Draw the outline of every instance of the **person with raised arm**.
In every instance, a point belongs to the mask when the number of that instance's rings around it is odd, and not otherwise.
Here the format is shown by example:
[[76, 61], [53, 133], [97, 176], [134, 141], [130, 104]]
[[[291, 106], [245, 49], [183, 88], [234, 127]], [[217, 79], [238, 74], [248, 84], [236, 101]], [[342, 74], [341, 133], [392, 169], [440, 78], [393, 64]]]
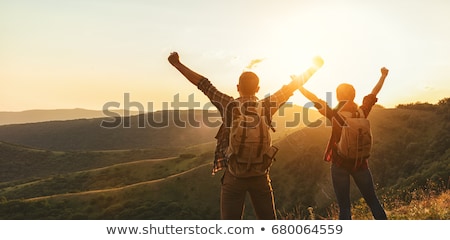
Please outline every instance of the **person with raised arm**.
[[[300, 92], [311, 101], [321, 114], [331, 121], [332, 125], [332, 131], [324, 155], [324, 160], [331, 163], [331, 173], [333, 186], [339, 207], [339, 219], [352, 219], [350, 195], [350, 177], [352, 177], [363, 197], [370, 208], [374, 218], [381, 220], [387, 219], [386, 213], [379, 200], [376, 195], [372, 175], [368, 164], [369, 154], [355, 155], [349, 158], [346, 154], [351, 152], [364, 151], [365, 145], [370, 152], [371, 140], [372, 135], [368, 135], [366, 145], [363, 141], [366, 137], [361, 134], [356, 134], [356, 140], [354, 141], [358, 146], [356, 150], [351, 150], [350, 146], [351, 139], [344, 143], [344, 134], [348, 134], [346, 127], [350, 127], [350, 121], [355, 118], [366, 119], [377, 101], [377, 96], [380, 91], [389, 72], [384, 66], [381, 70], [381, 75], [377, 83], [370, 94], [366, 95], [363, 99], [362, 105], [358, 106], [354, 101], [356, 92], [353, 86], [347, 83], [343, 83], [338, 86], [336, 90], [336, 96], [339, 104], [333, 109], [324, 101], [320, 99], [314, 94], [306, 89], [302, 84], [299, 88]], [[349, 149], [348, 152], [342, 150], [344, 145]], [[371, 134], [369, 128], [367, 134]]]
[[[220, 210], [222, 219], [233, 220], [242, 219], [246, 194], [249, 194], [257, 219], [277, 219], [274, 201], [273, 191], [269, 174], [269, 168], [276, 152], [272, 146], [265, 152], [261, 155], [264, 159], [249, 160], [242, 158], [231, 150], [231, 142], [230, 138], [231, 130], [229, 125], [230, 119], [235, 119], [236, 110], [234, 103], [241, 104], [238, 111], [245, 114], [251, 106], [259, 106], [258, 111], [264, 112], [264, 116], [268, 123], [268, 127], [270, 127], [271, 118], [282, 105], [292, 96], [294, 92], [314, 74], [319, 69], [324, 62], [320, 59], [316, 59], [316, 64], [311, 67], [300, 76], [289, 83], [271, 95], [261, 100], [256, 97], [259, 87], [259, 78], [254, 72], [248, 71], [244, 71], [239, 77], [237, 88], [239, 94], [239, 98], [234, 98], [217, 90], [207, 78], [195, 72], [180, 62], [179, 56], [177, 52], [172, 52], [168, 58], [169, 63], [177, 69], [181, 74], [206, 95], [209, 99], [218, 109], [222, 118], [222, 123], [216, 136], [217, 141], [213, 166], [213, 175], [224, 168], [224, 172], [221, 181]], [[264, 166], [264, 168], [256, 174], [250, 170], [257, 169], [259, 165]], [[239, 162], [247, 161], [245, 169], [239, 168]], [[263, 161], [270, 160], [269, 164], [265, 165], [257, 164], [259, 160]], [[249, 109], [249, 117], [256, 117], [256, 113]], [[242, 177], [242, 172], [249, 169], [248, 176]], [[257, 166], [253, 167], [253, 161]], [[263, 141], [263, 137], [261, 137], [261, 144]], [[267, 128], [263, 130], [269, 132]]]

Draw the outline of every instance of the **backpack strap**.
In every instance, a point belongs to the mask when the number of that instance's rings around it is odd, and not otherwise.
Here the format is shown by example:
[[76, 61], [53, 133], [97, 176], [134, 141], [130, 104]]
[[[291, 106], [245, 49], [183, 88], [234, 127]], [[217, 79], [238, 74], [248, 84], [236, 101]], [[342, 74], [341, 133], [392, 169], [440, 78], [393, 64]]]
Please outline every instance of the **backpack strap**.
[[272, 124], [271, 107], [270, 100], [268, 104], [265, 100], [263, 103], [262, 101], [262, 112], [261, 116], [264, 116], [264, 122], [273, 132], [277, 132], [276, 131]]
[[[236, 108], [240, 107], [240, 105], [239, 101], [235, 99], [235, 100], [228, 104], [225, 109], [224, 118], [225, 127], [227, 128], [231, 128], [234, 120], [234, 117], [233, 119], [236, 109]], [[243, 137], [238, 151], [238, 155], [239, 157], [242, 153], [243, 149], [243, 144], [244, 140], [247, 136], [246, 135], [246, 127], [245, 125], [243, 133]], [[246, 124], [245, 121], [244, 124]], [[230, 137], [229, 135], [228, 138]]]
[[235, 100], [231, 102], [225, 107], [225, 110], [223, 114], [224, 118], [224, 121], [225, 127], [230, 128], [231, 128], [233, 120], [234, 109], [239, 106], [237, 100]]
[[[260, 141], [258, 147], [257, 156], [260, 157], [261, 155], [263, 145], [264, 137], [264, 124], [266, 124], [265, 119], [260, 119], [259, 125], [260, 133]], [[264, 107], [261, 106], [263, 105], [260, 101], [258, 104], [258, 111], [260, 111], [260, 117], [265, 116], [266, 112]], [[263, 117], [265, 118], [267, 117]]]

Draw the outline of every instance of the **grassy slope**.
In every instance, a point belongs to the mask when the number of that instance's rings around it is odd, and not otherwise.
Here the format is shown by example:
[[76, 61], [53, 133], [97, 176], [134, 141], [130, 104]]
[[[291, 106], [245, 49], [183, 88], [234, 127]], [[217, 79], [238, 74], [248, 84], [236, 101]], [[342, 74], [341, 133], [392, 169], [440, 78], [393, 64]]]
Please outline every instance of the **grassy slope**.
[[108, 166], [115, 164], [150, 158], [161, 158], [175, 156], [180, 150], [176, 148], [163, 148], [141, 149], [114, 151], [94, 151], [90, 152], [80, 151], [67, 152], [49, 151], [0, 142], [0, 187], [11, 181], [28, 181], [31, 179], [44, 178], [60, 174]]
[[[218, 219], [218, 215], [220, 175], [211, 176], [210, 171], [214, 141], [180, 150], [179, 149], [160, 157], [178, 156], [182, 153], [196, 154], [194, 158], [166, 160], [162, 165], [147, 161], [118, 160], [117, 153], [110, 155], [106, 152], [97, 152], [89, 157], [96, 156], [96, 161], [85, 161], [93, 164], [85, 169], [75, 168], [63, 172], [43, 170], [45, 174], [29, 174], [35, 177], [44, 176], [33, 183], [24, 184], [18, 180], [7, 184], [0, 184], [0, 217], [5, 218], [28, 219]], [[391, 215], [396, 218], [408, 219], [412, 216], [400, 213], [420, 199], [413, 199], [407, 202], [387, 190], [397, 189], [401, 191], [422, 185], [418, 184], [423, 178], [428, 179], [448, 177], [450, 162], [448, 146], [444, 152], [435, 150], [436, 137], [442, 129], [439, 123], [428, 125], [428, 120], [437, 116], [430, 112], [395, 109], [375, 109], [370, 117], [373, 121], [374, 151], [371, 161], [371, 167], [381, 196]], [[276, 204], [281, 216], [303, 219], [308, 216], [306, 208], [313, 205], [318, 216], [333, 218], [333, 207], [334, 197], [329, 178], [329, 164], [321, 159], [330, 128], [322, 127], [300, 129], [286, 137], [274, 142], [281, 148], [271, 172], [276, 199]], [[46, 156], [63, 156], [68, 153], [51, 152], [31, 149], [26, 151], [19, 148], [16, 152], [21, 160], [38, 156], [38, 160], [44, 162], [49, 161]], [[361, 209], [359, 218], [364, 219], [368, 213], [363, 204], [358, 205], [360, 194], [353, 188], [352, 196], [355, 201], [356, 210]], [[25, 198], [46, 195], [42, 189], [48, 189], [47, 194], [59, 194], [52, 197], [33, 201], [10, 200], [16, 198]], [[203, 164], [203, 166], [178, 176], [168, 177], [173, 174]], [[448, 205], [448, 198], [437, 196], [437, 202]], [[104, 156], [108, 160], [101, 166], [96, 166]], [[162, 168], [162, 172], [148, 173], [154, 168]], [[76, 162], [82, 160], [76, 155], [70, 160]], [[7, 167], [10, 162], [3, 159], [0, 163]], [[132, 162], [125, 165], [113, 165], [121, 162]], [[106, 191], [88, 192], [96, 189], [106, 189]], [[447, 216], [445, 212], [432, 215]], [[437, 170], [432, 173], [428, 167]], [[74, 192], [75, 194], [62, 194], [67, 192]], [[4, 142], [0, 147], [5, 150]], [[409, 174], [414, 170], [417, 174]]]
[[66, 193], [72, 193], [96, 190], [115, 188], [158, 179], [191, 169], [201, 164], [208, 163], [203, 159], [199, 159], [198, 157], [188, 158], [173, 157], [164, 159], [151, 159], [135, 161], [126, 163], [116, 164], [110, 166], [94, 169], [61, 174], [54, 176], [20, 184], [5, 188], [0, 191], [0, 195], [2, 195], [8, 199], [22, 199]]

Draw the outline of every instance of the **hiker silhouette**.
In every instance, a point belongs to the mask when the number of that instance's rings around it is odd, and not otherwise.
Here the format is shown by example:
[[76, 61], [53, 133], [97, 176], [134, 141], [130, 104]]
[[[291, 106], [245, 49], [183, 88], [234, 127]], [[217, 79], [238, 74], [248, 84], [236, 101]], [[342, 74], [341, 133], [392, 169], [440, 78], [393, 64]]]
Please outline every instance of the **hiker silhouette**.
[[[364, 152], [370, 150], [371, 144], [371, 135], [367, 137], [367, 143], [363, 142], [365, 138], [360, 127], [359, 134], [353, 142], [357, 145], [356, 149], [351, 147], [352, 141], [347, 133], [347, 129], [350, 128], [350, 120], [356, 118], [362, 118], [366, 120], [372, 108], [378, 100], [376, 96], [381, 89], [388, 74], [388, 69], [383, 67], [381, 70], [381, 76], [370, 94], [366, 95], [363, 100], [362, 105], [358, 106], [354, 101], [356, 92], [354, 88], [351, 84], [345, 83], [339, 85], [336, 90], [336, 96], [339, 103], [333, 110], [329, 107], [325, 101], [319, 99], [316, 95], [304, 88], [303, 85], [299, 87], [300, 92], [311, 101], [321, 114], [332, 122], [332, 132], [327, 145], [324, 156], [324, 160], [331, 163], [331, 174], [333, 186], [339, 207], [339, 219], [351, 219], [350, 184], [350, 177], [352, 177], [364, 199], [370, 208], [375, 219], [387, 219], [386, 214], [376, 195], [371, 171], [368, 163], [369, 155], [365, 154], [349, 157], [350, 152], [354, 152], [359, 151]], [[342, 150], [342, 145], [345, 145], [346, 150]], [[368, 146], [367, 150], [363, 149]]]
[[[242, 219], [244, 210], [246, 194], [249, 194], [257, 219], [277, 219], [275, 208], [273, 191], [269, 174], [271, 162], [276, 152], [273, 147], [263, 148], [262, 152], [253, 158], [251, 154], [245, 158], [231, 149], [230, 138], [232, 128], [230, 123], [238, 119], [237, 115], [248, 113], [254, 117], [261, 110], [268, 119], [265, 128], [270, 128], [270, 122], [273, 115], [292, 95], [304, 83], [319, 69], [323, 61], [318, 61], [319, 63], [309, 69], [273, 94], [261, 100], [257, 99], [256, 94], [259, 90], [259, 78], [254, 72], [246, 71], [240, 75], [237, 87], [239, 98], [234, 98], [217, 90], [207, 78], [195, 72], [180, 62], [178, 52], [172, 52], [168, 58], [169, 63], [173, 66], [185, 77], [208, 97], [211, 102], [216, 106], [222, 117], [222, 124], [216, 136], [217, 141], [213, 167], [213, 174], [224, 169], [221, 181], [221, 194], [220, 199], [221, 219]], [[256, 172], [253, 164], [260, 160], [267, 164], [266, 168], [258, 168]], [[247, 168], [241, 168], [240, 162], [245, 162]], [[242, 144], [248, 144], [245, 139]], [[267, 140], [260, 140], [263, 144]]]

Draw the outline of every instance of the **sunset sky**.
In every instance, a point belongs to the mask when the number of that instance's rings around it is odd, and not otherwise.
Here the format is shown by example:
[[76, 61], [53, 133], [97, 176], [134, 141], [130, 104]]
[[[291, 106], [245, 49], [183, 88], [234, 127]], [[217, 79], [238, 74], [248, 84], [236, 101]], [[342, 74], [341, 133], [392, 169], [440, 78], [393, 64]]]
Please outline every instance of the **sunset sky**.
[[[118, 102], [124, 107], [124, 94], [129, 92], [130, 100], [146, 105], [152, 101], [155, 110], [162, 109], [162, 102], [171, 102], [178, 93], [181, 101], [186, 100], [191, 93], [202, 105], [209, 101], [166, 61], [170, 52], [177, 51], [185, 64], [208, 78], [222, 91], [237, 97], [236, 86], [238, 77], [251, 60], [263, 59], [253, 70], [261, 77], [260, 97], [273, 92], [290, 81], [289, 75], [300, 73], [309, 67], [314, 56], [321, 55], [325, 61], [324, 66], [305, 86], [324, 100], [327, 92], [332, 92], [340, 82], [352, 83], [357, 90], [357, 102], [370, 91], [380, 77], [380, 67], [386, 66], [390, 72], [377, 102], [386, 107], [395, 107], [398, 103], [423, 102], [434, 103], [450, 95], [450, 0], [379, 0], [375, 1], [347, 0], [339, 1], [301, 0], [259, 1], [255, 0], [237, 1], [193, 0], [189, 1], [169, 0], [0, 0], [0, 111], [20, 111], [32, 109], [64, 109], [71, 108], [102, 109], [107, 102]], [[297, 91], [289, 101], [302, 106], [307, 100]]]

